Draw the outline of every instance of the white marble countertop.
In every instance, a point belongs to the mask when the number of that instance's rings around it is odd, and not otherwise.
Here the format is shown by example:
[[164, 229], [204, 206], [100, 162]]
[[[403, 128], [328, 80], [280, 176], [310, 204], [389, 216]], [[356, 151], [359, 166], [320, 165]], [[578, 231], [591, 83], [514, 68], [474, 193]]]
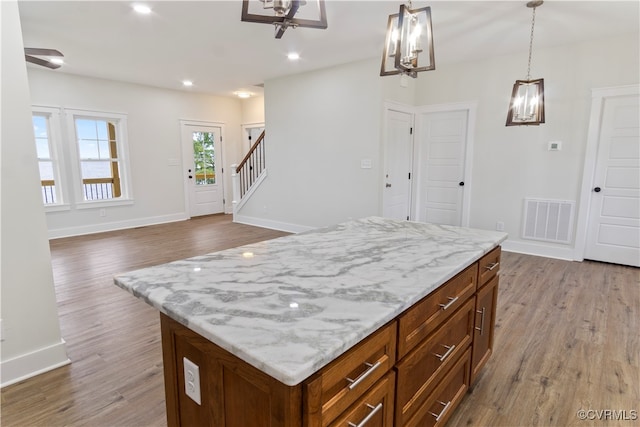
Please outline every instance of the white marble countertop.
[[116, 284], [207, 339], [287, 385], [298, 384], [405, 310], [506, 239], [506, 233], [370, 217], [315, 230], [122, 274], [115, 277]]

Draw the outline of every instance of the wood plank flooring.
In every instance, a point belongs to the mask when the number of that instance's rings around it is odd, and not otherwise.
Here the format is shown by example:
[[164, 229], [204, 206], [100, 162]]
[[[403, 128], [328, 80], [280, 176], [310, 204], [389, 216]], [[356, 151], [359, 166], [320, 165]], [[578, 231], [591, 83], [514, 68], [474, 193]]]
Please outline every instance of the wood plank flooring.
[[[448, 426], [637, 426], [640, 420], [612, 418], [631, 418], [640, 411], [640, 269], [594, 262], [576, 263], [503, 252], [494, 352], [475, 387], [466, 397], [449, 422]], [[59, 426], [125, 427], [134, 426], [166, 426], [159, 321], [158, 312], [111, 283], [116, 273], [281, 236], [285, 233], [231, 223], [230, 216], [219, 215], [170, 224], [51, 241], [52, 260], [62, 332], [72, 364], [5, 388], [1, 392], [1, 424], [6, 427]], [[593, 410], [586, 415], [596, 419], [598, 410], [618, 411], [614, 413], [600, 413], [600, 419], [583, 421], [577, 416], [580, 409]]]

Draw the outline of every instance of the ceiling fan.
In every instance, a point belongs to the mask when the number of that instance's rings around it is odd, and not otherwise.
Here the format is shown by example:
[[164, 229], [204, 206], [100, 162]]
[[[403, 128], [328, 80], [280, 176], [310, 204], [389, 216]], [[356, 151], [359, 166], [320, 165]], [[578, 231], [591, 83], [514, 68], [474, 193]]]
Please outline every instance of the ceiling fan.
[[42, 56], [57, 57], [61, 58], [65, 56], [59, 51], [54, 49], [38, 48], [28, 48], [24, 47], [25, 56], [25, 60], [31, 63], [42, 66], [52, 69], [56, 69], [61, 67], [61, 63], [55, 63], [55, 59], [50, 60], [37, 57], [32, 55]]

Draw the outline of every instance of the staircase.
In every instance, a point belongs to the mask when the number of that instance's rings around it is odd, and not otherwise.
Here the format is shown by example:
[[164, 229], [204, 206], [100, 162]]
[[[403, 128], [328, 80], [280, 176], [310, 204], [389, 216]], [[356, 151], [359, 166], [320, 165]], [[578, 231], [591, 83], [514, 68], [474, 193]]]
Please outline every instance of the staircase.
[[267, 172], [265, 161], [265, 130], [260, 135], [241, 162], [237, 165], [232, 165], [233, 197], [234, 214], [238, 211], [250, 196], [257, 186], [266, 178]]

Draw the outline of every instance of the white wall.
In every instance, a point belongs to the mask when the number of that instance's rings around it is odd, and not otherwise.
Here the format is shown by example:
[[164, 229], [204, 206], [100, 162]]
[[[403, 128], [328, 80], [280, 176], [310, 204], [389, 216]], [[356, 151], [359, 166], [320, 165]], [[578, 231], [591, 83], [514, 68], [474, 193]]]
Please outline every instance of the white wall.
[[[631, 34], [626, 36], [546, 49], [534, 49], [532, 65], [532, 78], [545, 78], [545, 99], [546, 123], [539, 126], [505, 127], [505, 121], [513, 82], [526, 76], [527, 52], [469, 63], [443, 65], [419, 78], [416, 101], [418, 105], [440, 104], [456, 102], [478, 101], [472, 178], [470, 182], [472, 191], [470, 226], [494, 230], [497, 221], [503, 221], [510, 238], [505, 246], [533, 253], [550, 253], [571, 258], [573, 245], [534, 242], [520, 239], [523, 211], [523, 198], [531, 197], [579, 201], [591, 100], [591, 89], [596, 88], [631, 84], [639, 82], [639, 34]], [[547, 151], [547, 142], [562, 140], [562, 151], [556, 152]]]
[[[349, 218], [376, 214], [379, 210], [380, 150], [380, 122], [382, 114], [382, 83], [378, 75], [379, 71], [371, 61], [363, 61], [327, 69], [267, 81], [265, 85], [265, 113], [268, 132], [266, 150], [268, 177], [244, 207], [235, 220], [290, 230], [297, 230], [339, 222]], [[369, 169], [360, 169], [360, 159], [371, 159], [373, 167]]]
[[[48, 212], [47, 219], [50, 235], [56, 237], [186, 219], [184, 188], [183, 179], [186, 168], [180, 165], [171, 165], [171, 159], [182, 160], [179, 119], [224, 123], [223, 158], [225, 169], [224, 179], [226, 200], [231, 202], [231, 182], [229, 165], [239, 160], [241, 109], [240, 100], [193, 93], [187, 91], [171, 90], [72, 75], [29, 67], [29, 82], [31, 89], [31, 102], [35, 105], [124, 113], [128, 115], [127, 122], [132, 184], [134, 205], [106, 207], [106, 216], [100, 218], [98, 209], [74, 209], [70, 211]], [[232, 207], [227, 203], [228, 213]]]
[[265, 123], [264, 104], [264, 96], [253, 96], [246, 99], [241, 100], [242, 124]]
[[31, 109], [17, 5], [15, 1], [1, 1], [0, 5], [1, 25], [1, 59], [2, 63], [1, 84], [1, 217], [0, 221], [1, 247], [1, 298], [0, 311], [3, 332], [0, 356], [0, 375], [3, 386], [68, 363], [64, 342], [60, 336], [44, 210], [42, 205], [31, 116]]

